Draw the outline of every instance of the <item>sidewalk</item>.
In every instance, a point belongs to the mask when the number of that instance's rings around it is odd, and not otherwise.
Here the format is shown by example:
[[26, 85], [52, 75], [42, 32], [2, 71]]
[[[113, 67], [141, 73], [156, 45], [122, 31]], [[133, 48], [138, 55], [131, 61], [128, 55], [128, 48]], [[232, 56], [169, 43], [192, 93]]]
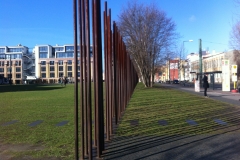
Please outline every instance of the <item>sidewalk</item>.
[[[139, 136], [115, 137], [110, 143], [106, 144], [106, 150], [103, 155], [103, 159], [120, 160], [187, 160], [240, 160], [240, 124], [239, 126], [240, 119], [240, 115], [238, 111], [233, 115], [238, 125], [232, 126], [224, 125], [219, 128], [220, 133], [216, 134], [190, 135], [175, 135], [153, 136]], [[208, 94], [209, 98], [240, 106], [240, 94], [238, 93], [224, 92], [219, 89], [214, 90], [210, 88], [208, 90]], [[201, 92], [195, 92], [194, 87], [186, 87], [176, 84], [158, 84], [160, 85], [190, 93], [198, 95], [203, 97], [203, 89], [201, 89]]]
[[[207, 94], [209, 97], [210, 98], [221, 101], [227, 103], [235, 105], [240, 106], [240, 100], [239, 102], [240, 97], [240, 93], [234, 93], [226, 91], [222, 91], [221, 87], [213, 90], [210, 86], [207, 91]], [[195, 92], [195, 90], [194, 86], [190, 87], [183, 86], [178, 84], [161, 84], [161, 85], [176, 89], [181, 90], [194, 94], [202, 96], [204, 95], [204, 89], [202, 88], [201, 87], [200, 92]]]

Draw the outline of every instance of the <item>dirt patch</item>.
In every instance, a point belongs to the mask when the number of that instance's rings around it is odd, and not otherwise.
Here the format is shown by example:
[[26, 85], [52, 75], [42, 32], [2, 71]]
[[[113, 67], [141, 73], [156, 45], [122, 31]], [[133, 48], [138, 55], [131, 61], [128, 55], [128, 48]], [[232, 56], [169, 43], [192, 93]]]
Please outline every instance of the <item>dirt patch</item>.
[[3, 160], [12, 160], [10, 159], [14, 157], [13, 156], [5, 153], [0, 153], [0, 159]]
[[[14, 155], [9, 154], [9, 152], [15, 152], [32, 151], [39, 151], [44, 149], [44, 147], [39, 145], [22, 144], [3, 144], [1, 141], [0, 144], [0, 160], [16, 160], [20, 158], [14, 158]], [[33, 160], [33, 158], [29, 157], [23, 158], [25, 157], [19, 159], [22, 159], [20, 160], [24, 159], [29, 160]]]

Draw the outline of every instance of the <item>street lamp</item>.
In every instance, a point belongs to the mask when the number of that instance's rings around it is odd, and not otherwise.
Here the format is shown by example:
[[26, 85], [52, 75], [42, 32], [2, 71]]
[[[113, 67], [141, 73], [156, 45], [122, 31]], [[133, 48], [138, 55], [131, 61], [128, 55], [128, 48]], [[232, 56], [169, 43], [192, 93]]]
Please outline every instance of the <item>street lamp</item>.
[[[193, 40], [189, 40], [187, 41], [183, 41], [183, 55], [185, 59], [184, 47], [184, 43], [187, 42], [193, 42]], [[184, 68], [184, 82], [185, 80], [185, 66]], [[180, 72], [180, 77], [181, 75], [181, 70]], [[180, 59], [181, 61], [181, 58]]]
[[183, 55], [184, 53], [184, 43], [187, 42], [193, 42], [193, 40], [189, 40], [187, 41], [183, 41]]

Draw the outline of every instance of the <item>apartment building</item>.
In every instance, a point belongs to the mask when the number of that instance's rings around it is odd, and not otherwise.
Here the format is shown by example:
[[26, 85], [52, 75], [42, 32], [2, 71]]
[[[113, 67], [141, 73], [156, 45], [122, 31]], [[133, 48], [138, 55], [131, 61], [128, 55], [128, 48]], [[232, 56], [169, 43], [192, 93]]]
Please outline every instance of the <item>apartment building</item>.
[[[207, 73], [214, 73], [214, 82], [221, 82], [221, 74], [222, 68], [221, 64], [224, 59], [226, 53], [224, 52], [220, 53], [218, 53], [206, 54], [202, 56], [202, 72]], [[190, 70], [192, 74], [188, 75], [190, 76], [190, 79], [196, 79], [197, 77], [196, 73], [199, 73], [199, 54], [192, 54], [188, 56], [189, 60], [189, 67], [190, 65], [189, 72]], [[211, 74], [210, 76], [212, 76]]]
[[[6, 79], [7, 81], [11, 81], [14, 84], [19, 84], [23, 83], [23, 78], [24, 80], [27, 75], [32, 75], [32, 66], [33, 62], [32, 59], [32, 55], [29, 51], [28, 47], [27, 47], [20, 44], [16, 46], [0, 46], [0, 77], [2, 77], [2, 79]], [[2, 80], [0, 81], [3, 82]]]
[[[166, 61], [165, 72], [163, 72], [162, 80], [164, 81], [169, 80], [178, 79], [182, 81], [183, 79], [186, 80], [192, 81], [192, 80], [197, 78], [197, 73], [199, 73], [199, 54], [197, 53], [192, 53], [188, 55], [186, 60], [181, 60], [177, 59], [171, 60]], [[235, 51], [231, 51], [215, 53], [217, 52], [210, 53], [205, 51], [203, 51], [202, 56], [202, 72], [205, 73], [210, 73], [209, 78], [212, 84], [212, 81], [220, 83], [222, 82], [222, 61], [225, 60], [229, 60], [229, 62], [230, 66], [233, 65], [239, 64], [236, 61], [236, 55]], [[229, 67], [229, 71], [231, 74], [231, 67]], [[231, 76], [230, 79], [232, 78]]]
[[[78, 61], [78, 75], [75, 75], [74, 66], [74, 46], [72, 45], [65, 45], [61, 46], [57, 45], [56, 46], [46, 45], [38, 45], [34, 47], [33, 53], [35, 56], [35, 77], [41, 79], [43, 83], [57, 83], [59, 79], [63, 77], [67, 77], [70, 82], [74, 82], [74, 77], [77, 76], [80, 81], [80, 58]], [[93, 79], [93, 64], [92, 49], [90, 49], [91, 63], [91, 79]], [[80, 57], [79, 46], [78, 47], [78, 57]]]

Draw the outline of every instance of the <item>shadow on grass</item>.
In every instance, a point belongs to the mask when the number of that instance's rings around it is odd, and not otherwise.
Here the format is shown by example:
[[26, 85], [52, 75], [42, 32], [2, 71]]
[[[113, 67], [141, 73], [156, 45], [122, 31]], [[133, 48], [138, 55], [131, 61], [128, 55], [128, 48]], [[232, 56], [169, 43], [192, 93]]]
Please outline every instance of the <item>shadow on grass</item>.
[[56, 84], [46, 85], [41, 85], [31, 84], [29, 85], [0, 85], [0, 93], [3, 92], [17, 92], [32, 91], [43, 91], [50, 90], [61, 89], [64, 87], [60, 87], [62, 86]]
[[[228, 125], [212, 124], [201, 126], [196, 126], [178, 127], [168, 130], [166, 128], [165, 134], [161, 136], [157, 135], [157, 129], [150, 131], [154, 134], [148, 136], [145, 134], [134, 135], [128, 136], [122, 136], [116, 137], [109, 143], [103, 156], [104, 159], [200, 159], [222, 159], [229, 156], [234, 159], [234, 156], [239, 157], [240, 155], [239, 151], [240, 147], [240, 134], [228, 134], [231, 133], [235, 133], [240, 131], [240, 124], [239, 126], [240, 118], [239, 111], [233, 111], [225, 114], [212, 116], [207, 118], [213, 119], [219, 116], [224, 117], [224, 120], [228, 121]], [[132, 127], [132, 131], [138, 128], [136, 127]], [[197, 132], [201, 132], [204, 134], [194, 134]], [[147, 125], [151, 126], [151, 123], [147, 124]], [[198, 123], [202, 123], [199, 120]]]
[[[223, 159], [239, 159], [240, 155], [239, 151], [240, 147], [240, 135], [238, 134], [240, 131], [240, 109], [232, 106], [224, 106], [216, 101], [206, 100], [200, 97], [197, 97], [197, 103], [195, 103], [194, 107], [191, 107], [190, 102], [184, 102], [190, 107], [180, 108], [175, 105], [174, 97], [179, 95], [170, 95], [170, 99], [161, 99], [161, 104], [157, 107], [153, 107], [150, 100], [148, 107], [146, 104], [145, 109], [141, 106], [129, 108], [125, 112], [120, 124], [117, 128], [121, 128], [113, 133], [116, 133], [104, 152], [103, 159], [148, 159], [179, 160], [194, 159], [198, 160]], [[142, 95], [146, 98], [141, 97], [141, 96], [130, 105], [136, 105], [143, 104], [138, 102], [149, 97]], [[186, 121], [189, 119], [196, 121], [197, 125], [193, 126], [189, 125]], [[158, 120], [165, 120], [170, 123], [164, 126], [158, 124]], [[220, 119], [227, 123], [223, 125], [213, 122], [216, 119]], [[130, 122], [134, 120], [139, 120], [139, 125], [131, 126]], [[191, 103], [195, 101], [196, 97], [187, 96], [188, 98], [193, 99]], [[183, 103], [186, 99], [183, 97], [178, 104]], [[166, 89], [165, 87], [159, 86], [153, 88]], [[156, 114], [152, 114], [157, 112], [157, 119]], [[166, 105], [171, 104], [165, 108]]]

